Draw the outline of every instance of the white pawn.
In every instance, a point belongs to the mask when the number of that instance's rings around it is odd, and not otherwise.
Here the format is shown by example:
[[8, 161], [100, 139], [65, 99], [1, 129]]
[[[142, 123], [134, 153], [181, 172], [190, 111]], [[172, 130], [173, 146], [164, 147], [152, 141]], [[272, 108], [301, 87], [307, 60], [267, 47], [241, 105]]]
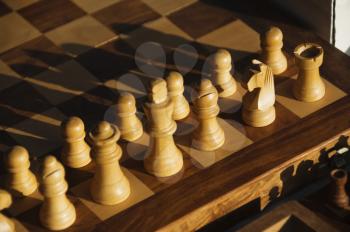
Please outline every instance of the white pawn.
[[61, 125], [62, 133], [64, 141], [61, 157], [63, 163], [69, 167], [74, 168], [79, 168], [85, 166], [91, 162], [90, 153], [90, 148], [85, 141], [85, 129], [83, 121], [78, 117], [71, 117], [64, 121]]
[[41, 207], [39, 215], [40, 220], [42, 225], [47, 228], [51, 230], [61, 230], [65, 229], [69, 227], [75, 222], [76, 218], [76, 213], [75, 209], [73, 205], [69, 200], [66, 195], [66, 191], [68, 190], [68, 185], [65, 179], [65, 171], [63, 165], [57, 161], [57, 159], [53, 156], [47, 156], [44, 160], [41, 170], [40, 177], [41, 177], [40, 186], [40, 191], [44, 197], [43, 205]]
[[[15, 225], [13, 221], [1, 213], [0, 214], [0, 231], [3, 232], [15, 232]], [[12, 205], [12, 200], [11, 196], [7, 191], [0, 189], [0, 211], [6, 208], [10, 207], [11, 203]]]
[[96, 171], [90, 186], [90, 192], [94, 201], [104, 205], [114, 205], [122, 202], [128, 198], [130, 194], [130, 185], [128, 180], [125, 176], [120, 167], [119, 163], [122, 153], [121, 147], [116, 143], [120, 136], [120, 133], [117, 127], [105, 121], [101, 121], [89, 134], [89, 139], [93, 145], [92, 149], [92, 153], [96, 166]]
[[143, 129], [142, 124], [138, 117], [136, 115], [136, 102], [134, 97], [132, 94], [124, 92], [125, 93], [121, 93], [118, 99], [116, 106], [116, 125], [117, 125], [119, 129], [121, 134], [121, 138], [129, 142], [134, 141], [141, 137], [143, 133]]
[[272, 70], [273, 74], [280, 74], [286, 70], [287, 68], [287, 59], [285, 55], [284, 55], [282, 51], [283, 43], [283, 34], [281, 30], [277, 27], [270, 27], [265, 33], [261, 34], [260, 38], [261, 42], [261, 51], [262, 49], [261, 58], [262, 62], [269, 66]]
[[177, 72], [170, 72], [166, 79], [167, 83], [168, 93], [168, 95], [173, 102], [174, 106], [173, 119], [176, 120], [180, 120], [185, 118], [189, 115], [190, 111], [189, 103], [187, 101], [183, 94], [184, 90], [184, 83], [183, 78], [181, 74]]
[[37, 189], [38, 185], [35, 175], [31, 172], [30, 167], [29, 155], [27, 150], [23, 147], [19, 146], [14, 146], [7, 155], [6, 160], [6, 166], [8, 171], [7, 188], [15, 195], [22, 196], [27, 196], [33, 193]]
[[193, 133], [193, 146], [199, 150], [208, 151], [212, 151], [217, 149], [223, 145], [225, 141], [225, 135], [223, 130], [219, 124], [217, 120], [217, 116], [220, 111], [218, 104], [218, 93], [216, 89], [212, 84], [210, 80], [206, 79], [202, 79], [200, 84], [197, 89], [198, 93], [196, 98], [194, 102], [194, 108], [193, 110], [199, 122], [199, 125]]
[[227, 97], [235, 93], [237, 89], [237, 85], [236, 82], [231, 74], [231, 67], [232, 69], [231, 60], [231, 56], [229, 52], [224, 49], [220, 49], [212, 56], [211, 61], [211, 70], [212, 68], [211, 76], [218, 91], [219, 98], [220, 97]]

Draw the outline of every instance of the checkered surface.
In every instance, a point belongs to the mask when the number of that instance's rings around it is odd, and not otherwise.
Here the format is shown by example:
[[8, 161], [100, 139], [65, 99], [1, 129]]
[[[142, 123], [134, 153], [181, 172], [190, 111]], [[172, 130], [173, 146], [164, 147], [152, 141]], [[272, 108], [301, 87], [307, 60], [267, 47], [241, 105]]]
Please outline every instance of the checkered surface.
[[[185, 75], [185, 94], [190, 102], [193, 91], [193, 84], [208, 74], [207, 57], [218, 48], [226, 48], [231, 52], [236, 68], [234, 75], [238, 81], [242, 77], [244, 68], [259, 51], [259, 35], [255, 28], [226, 9], [193, 0], [166, 1], [148, 0], [61, 0], [39, 1], [7, 0], [0, 3], [0, 116], [0, 150], [3, 154], [10, 147], [16, 144], [24, 145], [31, 154], [33, 172], [37, 172], [37, 168], [43, 156], [49, 154], [59, 155], [61, 143], [59, 126], [62, 120], [70, 116], [77, 115], [83, 119], [88, 130], [97, 122], [104, 119], [113, 120], [114, 105], [118, 91], [128, 91], [136, 95], [140, 118], [143, 118], [142, 106], [146, 93], [145, 83], [155, 76], [163, 75], [170, 70], [179, 70]], [[200, 152], [191, 147], [191, 134], [197, 123], [193, 115], [178, 123], [178, 129], [175, 135], [176, 142], [184, 154], [184, 169], [178, 174], [172, 177], [159, 179], [147, 174], [143, 168], [142, 159], [149, 140], [147, 133], [135, 143], [120, 143], [123, 149], [122, 166], [131, 183], [132, 195], [126, 202], [114, 207], [108, 207], [95, 204], [91, 201], [87, 188], [94, 171], [93, 163], [81, 169], [67, 169], [66, 178], [70, 186], [68, 195], [76, 207], [78, 216], [76, 222], [68, 231], [88, 231], [100, 222], [145, 199], [173, 184], [205, 168], [247, 146], [252, 146], [256, 141], [266, 137], [333, 102], [345, 96], [345, 92], [326, 80], [327, 94], [323, 100], [316, 103], [303, 103], [293, 100], [290, 91], [297, 70], [289, 59], [290, 67], [283, 75], [276, 77], [276, 87], [277, 99], [276, 104], [277, 120], [272, 124], [263, 128], [253, 128], [243, 124], [240, 115], [241, 100], [246, 90], [240, 87], [236, 94], [226, 99], [220, 99], [219, 104], [221, 109], [220, 122], [228, 136], [223, 147], [214, 152]], [[38, 220], [38, 211], [43, 197], [37, 192], [31, 196], [15, 200], [11, 208], [6, 211], [7, 215], [14, 217], [18, 231], [44, 231]], [[149, 43], [143, 48], [144, 43], [149, 41], [161, 44]], [[146, 52], [150, 45], [153, 52]], [[2, 166], [0, 174], [5, 174]]]

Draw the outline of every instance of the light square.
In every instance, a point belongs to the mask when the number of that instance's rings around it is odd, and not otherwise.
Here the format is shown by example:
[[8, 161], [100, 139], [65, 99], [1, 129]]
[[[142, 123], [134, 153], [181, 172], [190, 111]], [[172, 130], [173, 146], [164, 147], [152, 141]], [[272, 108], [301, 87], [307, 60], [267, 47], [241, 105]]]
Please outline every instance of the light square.
[[67, 52], [73, 55], [73, 56], [78, 55], [92, 48], [100, 45], [117, 37], [112, 31], [90, 16], [87, 15], [48, 32], [46, 34], [47, 37], [56, 44], [60, 46]]
[[73, 2], [88, 13], [92, 13], [102, 9], [115, 3], [119, 2], [121, 0], [97, 0], [99, 1], [93, 0], [72, 0]]
[[27, 78], [28, 82], [30, 82], [35, 89], [40, 93], [52, 104], [56, 105], [65, 101], [77, 95], [79, 95], [99, 85], [99, 81], [83, 67], [75, 61], [71, 60], [50, 70], [44, 72], [39, 74], [33, 78]]
[[260, 43], [259, 34], [247, 24], [240, 20], [236, 20], [216, 30], [197, 39], [197, 41], [206, 44], [221, 48], [231, 49], [232, 59], [234, 60], [238, 60], [252, 53], [257, 53], [260, 49]]
[[191, 37], [187, 34], [165, 17], [159, 19], [146, 24], [142, 27], [132, 32], [127, 35], [123, 35], [122, 38], [126, 40], [133, 48], [137, 49], [142, 43], [151, 41], [152, 42], [156, 42], [166, 47], [170, 47], [174, 48], [182, 44], [189, 43], [187, 42], [192, 41]]
[[65, 118], [64, 114], [55, 108], [51, 108], [45, 112], [35, 115], [30, 118], [23, 121], [17, 124], [12, 127], [7, 128], [6, 131], [18, 144], [27, 148], [31, 156], [41, 156], [57, 148], [61, 145], [61, 135], [60, 124]]
[[127, 200], [119, 204], [112, 206], [106, 206], [93, 202], [90, 195], [89, 186], [91, 180], [86, 181], [75, 187], [71, 190], [75, 196], [76, 196], [92, 211], [93, 211], [96, 216], [102, 220], [105, 220], [110, 217], [122, 211], [143, 200], [149, 197], [154, 194], [152, 191], [130, 172], [126, 169], [122, 168], [123, 171], [130, 183], [130, 187], [131, 191], [130, 195]]
[[2, 90], [11, 86], [21, 81], [22, 79], [20, 76], [7, 65], [4, 62], [0, 60], [0, 90]]
[[14, 218], [11, 218], [11, 221], [12, 219], [15, 225], [16, 232], [30, 232], [29, 230], [25, 228], [25, 227], [21, 222]]
[[198, 0], [175, 0], [177, 1], [171, 0], [160, 0], [162, 1], [156, 0], [143, 0], [146, 4], [154, 10], [161, 15], [167, 15], [178, 10], [187, 6], [197, 1]]
[[109, 80], [104, 83], [105, 86], [117, 92], [118, 94], [122, 92], [128, 92], [132, 94], [133, 94], [136, 99], [141, 98], [147, 95], [146, 87], [145, 86], [141, 78], [138, 76], [131, 73], [127, 73], [119, 77], [114, 78]]
[[276, 88], [276, 100], [281, 104], [298, 116], [302, 118], [328, 105], [345, 96], [347, 94], [341, 90], [325, 79], [323, 79], [326, 87], [326, 92], [324, 97], [318, 101], [308, 103], [299, 101], [295, 99], [292, 92], [293, 84], [295, 80], [291, 79], [280, 84]]
[[16, 13], [10, 13], [0, 18], [0, 26], [1, 30], [0, 43], [0, 53], [15, 47], [25, 42], [35, 38], [39, 36], [40, 32], [22, 17]]
[[210, 166], [237, 151], [251, 144], [252, 144], [252, 140], [251, 140], [245, 135], [245, 131], [244, 126], [237, 122], [232, 120], [225, 120], [218, 117], [218, 121], [224, 131], [225, 135], [225, 142], [223, 146], [218, 149], [214, 151], [202, 151], [198, 150], [192, 146], [192, 133], [185, 136], [178, 140], [178, 146], [199, 163], [201, 167], [205, 168]]

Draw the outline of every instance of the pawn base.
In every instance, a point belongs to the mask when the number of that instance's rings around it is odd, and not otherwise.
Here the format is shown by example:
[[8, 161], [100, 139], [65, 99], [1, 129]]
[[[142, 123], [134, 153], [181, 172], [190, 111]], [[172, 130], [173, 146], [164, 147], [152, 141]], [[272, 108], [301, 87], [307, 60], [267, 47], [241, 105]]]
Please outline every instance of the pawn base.
[[143, 132], [143, 129], [141, 124], [140, 127], [136, 127], [132, 129], [134, 130], [124, 131], [121, 130], [121, 135], [122, 133], [121, 137], [122, 139], [127, 141], [130, 142], [134, 141], [138, 139], [142, 136]]
[[62, 162], [67, 166], [71, 168], [79, 168], [83, 167], [87, 165], [91, 162], [90, 152], [90, 148], [89, 148], [77, 154], [72, 154], [66, 155], [68, 154], [62, 154]]
[[57, 213], [59, 214], [53, 215], [53, 213], [50, 215], [48, 211], [47, 213], [44, 207], [41, 208], [40, 213], [40, 220], [42, 225], [50, 230], [52, 230], [56, 231], [65, 229], [69, 227], [75, 222], [76, 218], [76, 212], [74, 207], [72, 203], [70, 202], [69, 202], [66, 209], [63, 211]]
[[174, 110], [173, 119], [177, 121], [177, 120], [181, 120], [185, 118], [189, 115], [190, 111], [189, 105], [187, 103], [186, 105], [179, 107], [175, 107]]
[[[218, 127], [216, 131], [213, 133], [212, 133], [205, 135], [200, 134], [198, 131], [194, 131], [194, 139], [192, 145], [195, 148], [202, 151], [213, 151], [219, 148], [224, 144], [225, 140], [225, 136], [224, 132], [221, 127]], [[198, 136], [195, 135], [197, 134]]]
[[229, 83], [224, 85], [219, 85], [217, 86], [218, 92], [219, 97], [221, 98], [228, 97], [232, 95], [236, 92], [237, 88], [237, 87], [236, 83], [234, 79], [231, 79]]
[[93, 180], [90, 187], [90, 192], [93, 199], [96, 202], [103, 205], [115, 205], [124, 201], [129, 197], [130, 193], [130, 186], [129, 182], [126, 177], [123, 177], [123, 178], [115, 183], [112, 184], [107, 186], [103, 186], [97, 183], [99, 181], [97, 180]]
[[263, 62], [271, 68], [274, 75], [277, 75], [282, 73], [287, 69], [288, 65], [287, 59], [285, 55], [281, 52], [277, 55], [276, 54], [272, 57], [269, 56], [267, 57], [263, 55], [262, 60]]
[[283, 73], [285, 70], [286, 72], [287, 66], [287, 60], [284, 56], [284, 59], [280, 60], [281, 61], [274, 63], [268, 64], [266, 64], [270, 66], [274, 75], [277, 75]]
[[30, 172], [28, 175], [29, 175], [28, 179], [23, 182], [19, 183], [11, 184], [11, 182], [9, 179], [8, 188], [11, 193], [12, 194], [17, 197], [28, 196], [32, 194], [38, 187], [38, 183], [36, 178], [34, 174]]

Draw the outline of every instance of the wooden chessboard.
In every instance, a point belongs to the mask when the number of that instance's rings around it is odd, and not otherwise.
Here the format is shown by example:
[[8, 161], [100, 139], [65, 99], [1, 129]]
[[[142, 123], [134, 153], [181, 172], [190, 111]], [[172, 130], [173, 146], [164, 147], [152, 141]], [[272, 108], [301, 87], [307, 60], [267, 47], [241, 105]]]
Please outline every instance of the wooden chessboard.
[[[289, 187], [280, 175], [283, 171], [292, 169], [291, 179], [299, 166], [308, 159], [315, 166], [322, 162], [319, 151], [331, 148], [337, 141], [340, 135], [348, 135], [350, 108], [350, 59], [311, 32], [296, 25], [283, 13], [267, 3], [245, 1], [245, 3], [186, 0], [171, 1], [143, 0], [103, 0], [97, 1], [75, 0], [26, 1], [14, 0], [4, 0], [0, 5], [0, 149], [3, 154], [11, 146], [19, 144], [27, 148], [31, 155], [32, 170], [36, 173], [42, 157], [48, 154], [59, 156], [61, 144], [59, 125], [63, 119], [75, 115], [84, 119], [87, 131], [100, 120], [113, 121], [113, 112], [116, 96], [121, 91], [130, 91], [137, 99], [138, 114], [143, 120], [142, 105], [146, 95], [145, 84], [156, 76], [163, 76], [170, 70], [178, 70], [185, 76], [185, 94], [190, 103], [194, 84], [208, 75], [208, 56], [218, 48], [228, 49], [232, 55], [235, 68], [234, 75], [239, 82], [252, 58], [258, 57], [260, 47], [259, 33], [268, 26], [275, 25], [281, 28], [284, 34], [284, 48], [289, 61], [289, 69], [284, 73], [275, 77], [277, 118], [273, 124], [263, 128], [255, 128], [244, 125], [240, 117], [241, 99], [246, 90], [240, 87], [235, 95], [219, 102], [221, 108], [220, 121], [226, 134], [226, 143], [216, 152], [200, 152], [191, 147], [191, 132], [197, 123], [192, 115], [179, 123], [174, 139], [184, 154], [184, 168], [179, 174], [168, 178], [156, 178], [146, 173], [143, 167], [142, 158], [148, 142], [147, 134], [134, 143], [119, 142], [123, 149], [122, 166], [131, 183], [132, 194], [126, 202], [115, 206], [101, 206], [91, 201], [87, 187], [93, 175], [93, 164], [81, 169], [66, 169], [66, 178], [70, 187], [68, 193], [77, 210], [77, 222], [66, 231], [151, 231], [159, 229], [183, 231], [197, 229], [243, 205], [254, 199], [260, 199], [262, 209], [270, 200], [273, 192], [277, 197], [304, 182], [302, 178]], [[304, 42], [316, 42], [324, 48], [325, 56], [321, 72], [326, 84], [326, 97], [315, 103], [302, 103], [293, 99], [290, 90], [297, 73], [293, 60], [292, 52], [295, 46]], [[39, 225], [38, 214], [42, 197], [37, 191], [31, 196], [15, 200], [13, 206], [5, 212], [16, 221], [17, 231], [46, 231]], [[2, 161], [1, 174], [5, 174]]]

